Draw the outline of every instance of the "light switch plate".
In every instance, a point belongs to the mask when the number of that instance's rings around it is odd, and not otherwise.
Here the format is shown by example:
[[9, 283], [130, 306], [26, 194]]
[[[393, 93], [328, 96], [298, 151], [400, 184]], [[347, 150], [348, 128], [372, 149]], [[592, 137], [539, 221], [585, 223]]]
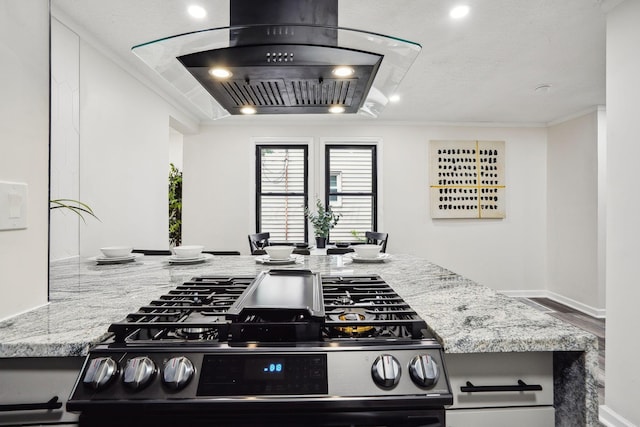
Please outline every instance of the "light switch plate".
[[26, 183], [4, 182], [0, 182], [0, 231], [6, 230], [23, 229], [27, 228], [27, 203], [28, 187]]

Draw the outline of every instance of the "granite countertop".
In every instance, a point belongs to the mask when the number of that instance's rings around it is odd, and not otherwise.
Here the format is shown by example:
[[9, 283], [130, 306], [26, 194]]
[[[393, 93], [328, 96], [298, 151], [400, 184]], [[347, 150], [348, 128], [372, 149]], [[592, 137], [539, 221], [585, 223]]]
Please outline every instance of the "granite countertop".
[[[51, 266], [50, 300], [49, 304], [0, 323], [0, 357], [76, 356], [86, 354], [90, 346], [104, 339], [109, 325], [194, 276], [208, 274], [245, 274], [254, 275], [269, 267], [256, 263], [253, 256], [219, 256], [203, 264], [187, 265], [170, 265], [164, 256], [143, 256], [131, 264], [99, 265], [89, 260], [70, 260], [54, 262]], [[378, 274], [398, 292], [427, 323], [448, 353], [535, 351], [591, 351], [598, 343], [594, 336], [520, 302], [420, 258], [407, 255], [392, 255], [390, 260], [381, 264], [348, 263], [348, 258], [339, 256], [306, 256], [302, 264], [296, 264], [294, 268], [306, 268], [328, 274]]]
[[[597, 391], [595, 377], [597, 366], [597, 340], [595, 336], [529, 306], [418, 257], [394, 254], [382, 264], [354, 263], [344, 256], [305, 256], [293, 268], [304, 268], [331, 275], [379, 274], [426, 322], [447, 353], [529, 352], [534, 351], [575, 352], [580, 355], [580, 361], [567, 363], [564, 381], [575, 381], [583, 400], [586, 392], [587, 420], [584, 425], [597, 425]], [[253, 256], [217, 256], [205, 263], [192, 265], [170, 265], [164, 256], [145, 256], [127, 264], [99, 265], [87, 259], [58, 261], [51, 264], [49, 304], [0, 323], [0, 357], [52, 357], [85, 355], [91, 346], [105, 339], [109, 324], [122, 320], [125, 316], [183, 282], [197, 275], [255, 275], [268, 267], [256, 262]], [[582, 380], [572, 379], [577, 374]]]

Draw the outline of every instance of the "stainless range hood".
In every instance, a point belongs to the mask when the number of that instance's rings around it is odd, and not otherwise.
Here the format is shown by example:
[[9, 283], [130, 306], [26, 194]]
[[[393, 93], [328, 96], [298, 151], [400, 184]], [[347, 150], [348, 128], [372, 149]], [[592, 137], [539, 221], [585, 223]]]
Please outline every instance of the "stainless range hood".
[[[359, 113], [375, 117], [381, 112], [421, 49], [418, 44], [378, 34], [338, 27], [338, 0], [232, 0], [230, 4], [230, 27], [211, 29], [169, 37], [133, 47], [133, 52], [152, 68], [158, 72], [201, 110], [206, 118], [213, 119], [250, 112], [260, 114], [326, 114], [330, 112]], [[335, 73], [338, 67], [348, 72], [344, 75]], [[216, 76], [221, 69], [226, 73], [224, 77]]]

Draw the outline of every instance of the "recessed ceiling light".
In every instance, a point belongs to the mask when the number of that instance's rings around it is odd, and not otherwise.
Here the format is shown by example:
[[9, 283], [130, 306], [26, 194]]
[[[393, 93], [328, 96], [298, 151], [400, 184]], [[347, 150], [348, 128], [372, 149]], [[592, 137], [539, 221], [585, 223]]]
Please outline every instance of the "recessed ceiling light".
[[468, 15], [468, 14], [470, 10], [469, 6], [465, 5], [460, 5], [451, 9], [449, 14], [451, 18], [456, 19], [460, 19]]
[[354, 74], [354, 69], [350, 67], [346, 66], [340, 66], [333, 69], [332, 72], [336, 77], [348, 77]]
[[331, 106], [328, 111], [331, 113], [336, 114], [344, 113], [345, 109], [343, 106], [337, 105], [333, 105], [335, 106]]
[[240, 109], [240, 111], [241, 113], [247, 115], [255, 114], [257, 111], [254, 107], [250, 106], [245, 106]]
[[190, 15], [195, 18], [200, 19], [204, 18], [207, 14], [206, 10], [202, 7], [197, 5], [190, 5], [187, 10]]
[[232, 74], [228, 69], [222, 68], [212, 68], [208, 71], [210, 75], [216, 78], [224, 79], [228, 78], [232, 76]]
[[394, 94], [389, 97], [389, 101], [393, 103], [398, 102], [400, 100], [400, 96], [398, 94]]

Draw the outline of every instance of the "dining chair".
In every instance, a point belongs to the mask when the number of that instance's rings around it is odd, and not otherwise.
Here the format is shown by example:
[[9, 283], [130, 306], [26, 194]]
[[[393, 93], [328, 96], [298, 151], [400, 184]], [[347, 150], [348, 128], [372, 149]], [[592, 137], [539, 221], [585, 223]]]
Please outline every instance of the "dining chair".
[[201, 252], [217, 256], [232, 256], [241, 255], [240, 251], [224, 251], [214, 250], [210, 251], [206, 250], [204, 250]]
[[270, 232], [263, 232], [261, 233], [249, 234], [248, 237], [250, 247], [250, 251], [252, 255], [265, 255], [266, 251], [263, 248], [270, 245], [269, 241], [270, 237]]
[[326, 250], [326, 254], [329, 255], [342, 255], [347, 253], [354, 252], [354, 249], [349, 247], [345, 248], [335, 247], [337, 248], [327, 248]]
[[164, 255], [168, 256], [172, 254], [171, 250], [160, 250], [152, 249], [154, 250], [144, 249], [134, 249], [133, 248], [132, 253], [140, 253], [144, 255], [157, 256]]
[[293, 252], [291, 253], [298, 255], [310, 255], [310, 250], [307, 248], [294, 248]]
[[367, 241], [367, 244], [377, 244], [381, 246], [381, 252], [385, 254], [388, 240], [388, 233], [383, 233], [371, 231], [365, 232], [365, 237]]

